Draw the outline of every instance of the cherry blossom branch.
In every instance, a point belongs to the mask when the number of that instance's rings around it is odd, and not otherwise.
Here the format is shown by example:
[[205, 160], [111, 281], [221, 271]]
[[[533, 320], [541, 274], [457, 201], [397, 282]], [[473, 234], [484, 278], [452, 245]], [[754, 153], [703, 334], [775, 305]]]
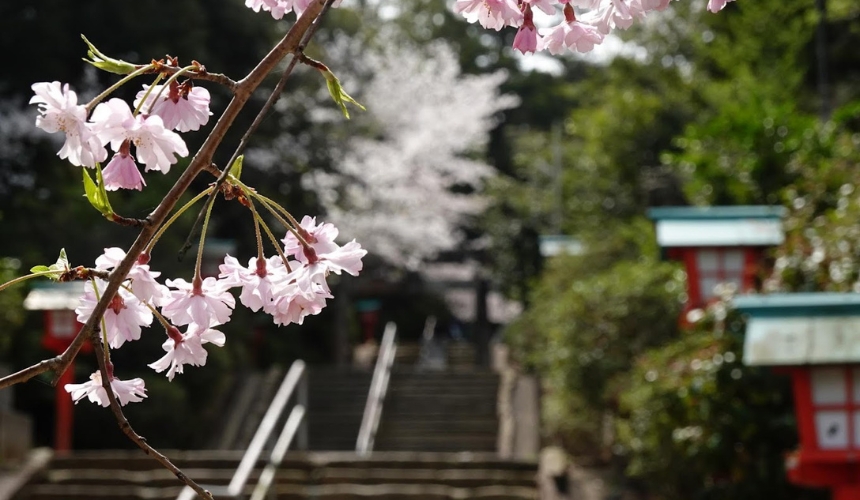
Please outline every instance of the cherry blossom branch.
[[[54, 385], [80, 351], [86, 339], [90, 337], [99, 320], [104, 314], [110, 302], [141, 253], [198, 174], [211, 164], [214, 153], [238, 114], [264, 79], [285, 56], [296, 51], [302, 44], [308, 31], [321, 14], [324, 7], [332, 1], [313, 0], [287, 33], [245, 78], [236, 83], [234, 96], [200, 149], [186, 169], [148, 218], [150, 224], [144, 226], [125, 256], [111, 274], [102, 297], [95, 306], [90, 317], [64, 352], [58, 357], [47, 359], [28, 368], [0, 379], [0, 389], [22, 382], [47, 371], [54, 371]], [[223, 181], [230, 169], [226, 169], [219, 180]]]
[[105, 351], [97, 331], [92, 334], [92, 340], [101, 376], [102, 386], [108, 397], [110, 408], [115, 417], [121, 431], [145, 453], [153, 458], [170, 471], [181, 481], [193, 489], [200, 497], [210, 500], [215, 500], [212, 495], [189, 477], [169, 460], [169, 458], [159, 452], [147, 443], [145, 438], [134, 431], [124, 414], [116, 398], [111, 383], [113, 376], [106, 363]]
[[64, 362], [61, 356], [57, 356], [39, 362], [29, 367], [7, 376], [0, 379], [0, 389], [16, 384], [28, 381], [32, 378], [47, 372], [51, 371], [55, 372], [63, 366]]
[[133, 227], [143, 227], [151, 223], [151, 221], [147, 219], [143, 219], [129, 218], [121, 216], [116, 214], [112, 214], [109, 220], [117, 224], [122, 226]]
[[[238, 83], [225, 75], [217, 73], [209, 73], [204, 66], [196, 61], [192, 61], [192, 65], [196, 65], [198, 69], [194, 71], [186, 71], [182, 75], [194, 80], [201, 80], [208, 81], [222, 85], [231, 91], [231, 93], [235, 93], [238, 85]], [[159, 70], [160, 73], [170, 75], [179, 72], [182, 68], [170, 66], [162, 66]], [[155, 72], [150, 70], [150, 73]]]

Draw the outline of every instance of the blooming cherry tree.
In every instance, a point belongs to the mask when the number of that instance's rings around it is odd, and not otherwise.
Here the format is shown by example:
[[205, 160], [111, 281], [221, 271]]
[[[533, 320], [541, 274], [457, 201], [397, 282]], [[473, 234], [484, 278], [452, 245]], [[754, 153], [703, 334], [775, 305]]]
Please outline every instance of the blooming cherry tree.
[[[502, 72], [477, 76], [462, 75], [453, 49], [442, 41], [420, 48], [394, 41], [393, 37], [376, 44], [383, 49], [362, 51], [359, 67], [374, 67], [376, 72], [361, 92], [362, 100], [369, 109], [360, 119], [370, 123], [375, 137], [355, 134], [348, 140], [337, 159], [337, 172], [313, 171], [305, 178], [306, 185], [317, 192], [327, 212], [326, 217], [344, 233], [361, 241], [362, 245], [394, 265], [413, 267], [443, 251], [454, 247], [462, 240], [458, 228], [469, 215], [477, 214], [485, 206], [479, 195], [452, 190], [455, 185], [479, 191], [483, 180], [493, 175], [493, 169], [484, 163], [469, 158], [467, 154], [484, 145], [500, 111], [517, 105], [516, 97], [500, 95], [499, 87], [507, 76]], [[318, 240], [331, 241], [337, 234], [325, 236], [326, 230], [318, 228], [313, 233]], [[285, 240], [287, 246], [296, 244]]]

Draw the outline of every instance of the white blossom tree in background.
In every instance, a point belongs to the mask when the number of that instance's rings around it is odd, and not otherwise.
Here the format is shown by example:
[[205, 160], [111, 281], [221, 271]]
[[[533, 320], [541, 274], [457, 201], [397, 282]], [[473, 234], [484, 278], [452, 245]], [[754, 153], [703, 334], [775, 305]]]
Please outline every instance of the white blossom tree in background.
[[507, 76], [502, 72], [486, 75], [462, 75], [454, 50], [447, 43], [437, 42], [421, 48], [392, 40], [360, 54], [361, 61], [352, 63], [357, 67], [374, 68], [373, 76], [356, 95], [368, 109], [354, 118], [368, 126], [355, 128], [372, 132], [349, 137], [336, 158], [336, 172], [314, 171], [305, 176], [306, 187], [315, 190], [327, 212], [327, 219], [343, 229], [344, 238], [359, 238], [370, 252], [396, 265], [414, 268], [421, 262], [457, 245], [461, 238], [458, 226], [470, 215], [478, 213], [484, 206], [480, 193], [482, 182], [495, 173], [492, 167], [469, 156], [484, 146], [500, 111], [517, 105], [517, 98], [500, 94], [499, 86]]

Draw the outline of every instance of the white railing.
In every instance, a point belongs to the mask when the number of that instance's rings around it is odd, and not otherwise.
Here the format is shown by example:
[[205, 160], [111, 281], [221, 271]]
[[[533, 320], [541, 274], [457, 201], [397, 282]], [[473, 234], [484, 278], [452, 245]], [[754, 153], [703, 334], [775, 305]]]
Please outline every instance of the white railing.
[[367, 455], [372, 451], [375, 438], [382, 412], [382, 408], [388, 385], [397, 347], [396, 342], [396, 327], [394, 323], [388, 322], [385, 328], [376, 363], [356, 445], [356, 452], [360, 455]]
[[[249, 478], [274, 430], [293, 394], [296, 393], [296, 402], [291, 411], [272, 451], [258, 483], [253, 491], [252, 500], [260, 500], [264, 498], [274, 478], [274, 474], [294, 437], [298, 438], [300, 448], [305, 448], [307, 443], [307, 426], [304, 419], [307, 403], [307, 383], [305, 373], [305, 362], [298, 360], [293, 363], [275, 395], [228, 486], [219, 486], [201, 485], [214, 495], [235, 498], [242, 495]], [[176, 500], [195, 500], [197, 494], [187, 485], [181, 492]]]

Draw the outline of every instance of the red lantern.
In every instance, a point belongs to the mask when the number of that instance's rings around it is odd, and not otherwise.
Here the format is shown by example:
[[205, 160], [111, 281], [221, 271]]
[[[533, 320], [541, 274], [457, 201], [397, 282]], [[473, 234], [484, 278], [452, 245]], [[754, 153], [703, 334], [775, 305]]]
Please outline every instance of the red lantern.
[[[83, 325], [77, 322], [75, 310], [84, 291], [84, 282], [72, 282], [70, 283], [50, 283], [35, 287], [24, 300], [24, 307], [29, 310], [43, 310], [45, 319], [45, 331], [41, 342], [42, 346], [55, 354], [62, 354], [69, 346]], [[55, 450], [59, 452], [70, 451], [72, 443], [73, 415], [73, 402], [63, 386], [74, 382], [74, 363], [71, 363], [56, 384]], [[88, 341], [82, 347], [81, 352], [90, 352], [92, 348]]]
[[789, 481], [800, 486], [832, 488], [834, 500], [844, 500], [860, 498], [860, 407], [860, 293], [797, 293], [738, 297], [734, 301], [735, 308], [749, 314], [744, 349], [744, 362], [749, 365], [770, 365], [791, 376], [800, 446], [786, 461]]
[[670, 259], [684, 262], [687, 275], [687, 300], [685, 311], [704, 306], [715, 297], [715, 286], [722, 283], [732, 284], [739, 293], [755, 290], [755, 278], [764, 249], [781, 243], [785, 240], [781, 219], [784, 213], [783, 207], [757, 206], [728, 206], [724, 207], [668, 207], [654, 208], [649, 211], [649, 217], [655, 220], [658, 243]]

